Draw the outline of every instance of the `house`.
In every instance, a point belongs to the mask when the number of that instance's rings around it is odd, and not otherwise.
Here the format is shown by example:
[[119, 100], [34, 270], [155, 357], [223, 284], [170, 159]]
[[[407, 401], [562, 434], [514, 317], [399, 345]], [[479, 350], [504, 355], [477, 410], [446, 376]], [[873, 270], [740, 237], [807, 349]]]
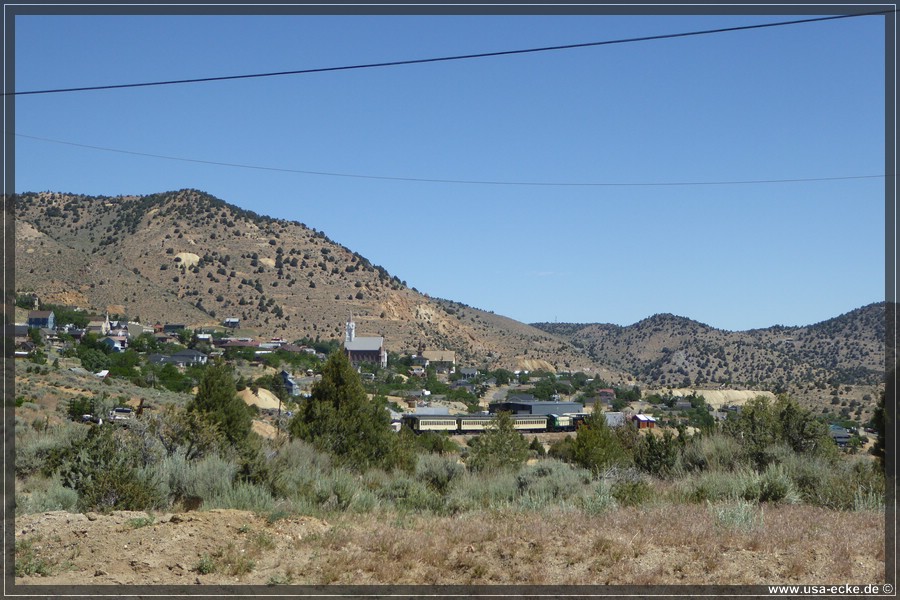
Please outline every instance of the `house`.
[[692, 409], [692, 405], [690, 401], [681, 400], [676, 401], [674, 406], [675, 410], [688, 410]]
[[13, 329], [14, 342], [17, 346], [30, 340], [29, 330], [29, 326], [25, 324], [15, 324], [12, 329]]
[[148, 355], [147, 359], [150, 364], [159, 365], [171, 364], [175, 364], [175, 361], [169, 356], [155, 353]]
[[127, 345], [127, 341], [123, 343], [124, 338], [119, 336], [114, 337], [108, 336], [99, 341], [104, 345], [112, 352], [118, 353], [123, 351]]
[[477, 369], [469, 367], [464, 367], [460, 369], [460, 374], [462, 378], [466, 380], [470, 380], [476, 377], [478, 373]]
[[239, 326], [240, 320], [239, 318], [232, 317], [224, 319], [223, 324], [226, 327], [230, 328], [235, 329]]
[[429, 361], [424, 356], [418, 355], [411, 355], [411, 365], [416, 366], [423, 367], [429, 367]]
[[185, 330], [187, 328], [185, 324], [164, 324], [163, 327], [163, 332], [170, 334], [176, 334], [177, 332]]
[[605, 412], [604, 415], [606, 419], [606, 423], [608, 427], [614, 428], [623, 426], [626, 421], [624, 413], [620, 412]]
[[829, 434], [837, 445], [840, 447], [844, 447], [850, 442], [850, 432], [846, 428], [832, 423], [829, 427]]
[[598, 390], [598, 398], [601, 403], [606, 405], [610, 405], [616, 399], [616, 395], [614, 389], [608, 388]]
[[205, 354], [196, 350], [191, 349], [188, 349], [177, 352], [171, 356], [175, 363], [186, 366], [189, 365], [197, 365], [206, 364], [208, 361], [208, 356]]
[[95, 320], [89, 321], [86, 330], [87, 333], [92, 333], [101, 336], [105, 336], [109, 334], [111, 329], [111, 324], [107, 313], [104, 320]]
[[469, 393], [475, 393], [475, 385], [465, 380], [457, 380], [450, 385], [452, 389], [462, 390]]
[[382, 368], [387, 368], [387, 352], [384, 345], [384, 338], [380, 336], [364, 337], [355, 335], [355, 325], [351, 315], [349, 320], [346, 325], [346, 331], [344, 345], [344, 349], [352, 365], [356, 367], [363, 363], [370, 363], [378, 365]]
[[282, 370], [280, 373], [286, 390], [290, 396], [299, 396], [301, 392], [300, 386], [286, 370]]
[[428, 361], [429, 365], [434, 367], [437, 373], [454, 373], [456, 363], [455, 352], [446, 350], [430, 351], [424, 349], [418, 354]]
[[641, 414], [632, 415], [632, 421], [636, 423], [638, 429], [647, 429], [654, 428], [656, 421], [654, 417], [647, 415]]
[[35, 310], [29, 312], [28, 317], [27, 324], [29, 328], [42, 328], [55, 329], [55, 316], [53, 311], [39, 311]]

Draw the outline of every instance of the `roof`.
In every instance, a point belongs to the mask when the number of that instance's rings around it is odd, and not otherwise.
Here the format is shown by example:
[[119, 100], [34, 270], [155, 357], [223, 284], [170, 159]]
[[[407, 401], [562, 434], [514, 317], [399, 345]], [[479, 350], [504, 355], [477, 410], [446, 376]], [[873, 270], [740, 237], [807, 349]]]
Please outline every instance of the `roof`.
[[435, 362], [448, 362], [455, 363], [455, 351], [439, 350], [441, 351], [424, 351], [420, 354], [427, 360]]
[[649, 415], [639, 414], [635, 414], [637, 415], [633, 415], [632, 419], [644, 422], [654, 422], [657, 420], [656, 419]]
[[47, 318], [54, 313], [51, 311], [30, 311], [28, 315], [28, 319], [37, 318]]
[[476, 368], [469, 367], [465, 367], [460, 369], [460, 373], [463, 374], [477, 374], [478, 372]]
[[344, 341], [344, 346], [345, 350], [354, 351], [380, 351], [383, 346], [383, 337], [356, 337], [353, 341]]
[[205, 357], [207, 356], [203, 353], [193, 349], [186, 349], [178, 352], [172, 355], [172, 357]]

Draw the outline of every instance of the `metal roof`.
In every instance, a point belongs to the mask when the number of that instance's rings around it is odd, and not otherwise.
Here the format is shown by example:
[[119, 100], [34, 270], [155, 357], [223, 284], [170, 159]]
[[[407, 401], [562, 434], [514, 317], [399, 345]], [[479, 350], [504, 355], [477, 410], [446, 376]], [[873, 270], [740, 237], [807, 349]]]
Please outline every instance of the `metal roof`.
[[344, 346], [345, 350], [352, 351], [380, 351], [383, 346], [383, 337], [357, 337], [350, 341], [345, 341]]

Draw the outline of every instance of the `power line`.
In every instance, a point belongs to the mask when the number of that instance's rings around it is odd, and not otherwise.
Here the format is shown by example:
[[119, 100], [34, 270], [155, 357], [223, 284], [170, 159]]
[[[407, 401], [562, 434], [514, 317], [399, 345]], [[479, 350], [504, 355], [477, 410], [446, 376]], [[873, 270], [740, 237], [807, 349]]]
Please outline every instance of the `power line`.
[[101, 151], [168, 160], [236, 168], [319, 176], [375, 180], [472, 185], [551, 187], [652, 187], [709, 186], [773, 184], [853, 180], [886, 178], [886, 175], [864, 175], [800, 178], [716, 181], [652, 182], [546, 182], [524, 181], [473, 180], [426, 178], [370, 175], [307, 170], [274, 167], [179, 157], [119, 149], [90, 145], [23, 134], [15, 132], [15, 136], [49, 143], [53, 143]]
[[875, 12], [859, 13], [741, 26], [677, 33], [573, 44], [513, 50], [408, 60], [341, 66], [262, 73], [134, 83], [10, 92], [4, 92], [3, 96], [17, 96], [144, 87], [212, 82], [220, 81], [307, 74], [398, 66], [464, 60], [592, 47], [688, 37], [810, 23], [865, 16], [882, 15], [897, 12], [896, 8]]

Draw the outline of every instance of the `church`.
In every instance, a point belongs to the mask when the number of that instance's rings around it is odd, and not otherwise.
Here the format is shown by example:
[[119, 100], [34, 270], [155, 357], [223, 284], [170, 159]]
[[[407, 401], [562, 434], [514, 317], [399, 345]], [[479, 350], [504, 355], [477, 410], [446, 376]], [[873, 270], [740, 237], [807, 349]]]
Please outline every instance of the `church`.
[[355, 331], [355, 325], [352, 315], [346, 325], [346, 332], [344, 344], [344, 349], [352, 365], [356, 367], [363, 363], [373, 363], [385, 369], [387, 365], [387, 352], [384, 346], [384, 338], [379, 336], [377, 337], [368, 337], [356, 336]]

